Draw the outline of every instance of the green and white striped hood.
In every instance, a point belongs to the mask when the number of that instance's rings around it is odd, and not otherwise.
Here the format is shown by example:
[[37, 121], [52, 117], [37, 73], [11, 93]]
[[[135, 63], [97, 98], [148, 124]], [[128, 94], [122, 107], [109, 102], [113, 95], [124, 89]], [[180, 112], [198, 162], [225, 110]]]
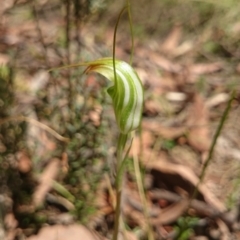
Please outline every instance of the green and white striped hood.
[[119, 128], [122, 133], [126, 134], [135, 129], [139, 127], [141, 121], [143, 104], [143, 87], [141, 81], [138, 76], [134, 69], [127, 63], [119, 60], [115, 60], [116, 80], [115, 77], [113, 65], [113, 58], [104, 58], [98, 60], [87, 63], [88, 67], [85, 71], [86, 73], [94, 71], [100, 73], [108, 79], [114, 82], [114, 85], [108, 88], [108, 94], [111, 96], [113, 103], [116, 120]]

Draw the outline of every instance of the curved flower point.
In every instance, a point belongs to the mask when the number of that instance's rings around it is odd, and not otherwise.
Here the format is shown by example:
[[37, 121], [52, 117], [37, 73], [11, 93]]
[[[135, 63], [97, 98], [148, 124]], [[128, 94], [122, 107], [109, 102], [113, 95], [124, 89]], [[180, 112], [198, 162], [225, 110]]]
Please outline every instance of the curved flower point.
[[114, 85], [108, 88], [107, 92], [112, 98], [115, 115], [118, 127], [122, 133], [126, 134], [135, 129], [139, 127], [141, 121], [143, 104], [143, 87], [141, 81], [138, 76], [134, 69], [127, 63], [119, 60], [115, 60], [116, 80], [114, 75], [113, 60], [112, 58], [105, 58], [87, 63], [88, 67], [85, 71], [87, 73], [92, 71], [100, 73], [108, 79], [114, 82]]

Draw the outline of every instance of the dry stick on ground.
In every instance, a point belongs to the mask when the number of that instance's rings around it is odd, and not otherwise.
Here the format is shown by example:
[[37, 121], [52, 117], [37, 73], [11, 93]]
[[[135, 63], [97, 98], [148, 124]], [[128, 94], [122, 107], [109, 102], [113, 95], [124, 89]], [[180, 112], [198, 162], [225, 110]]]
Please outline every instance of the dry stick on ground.
[[6, 123], [14, 121], [20, 122], [25, 121], [34, 125], [46, 131], [52, 135], [57, 139], [60, 141], [64, 142], [68, 142], [69, 140], [69, 139], [62, 136], [55, 131], [51, 128], [44, 124], [34, 119], [28, 117], [22, 116], [14, 116], [12, 117], [7, 118], [3, 119], [0, 119], [0, 125]]
[[[215, 218], [219, 218], [223, 221], [229, 226], [230, 226], [234, 223], [235, 219], [231, 218], [231, 213], [229, 212], [222, 212], [206, 203], [202, 201], [195, 199], [193, 199], [190, 203], [190, 207], [194, 209], [200, 213], [203, 214], [208, 217], [215, 219]], [[153, 199], [162, 199], [166, 200], [170, 202], [178, 202], [182, 200], [183, 198], [177, 194], [166, 190], [154, 190], [149, 192], [150, 196]]]
[[[232, 212], [222, 212], [215, 208], [215, 207], [208, 204], [202, 201], [195, 199], [194, 198], [190, 204], [190, 208], [191, 208], [203, 215], [212, 219], [220, 218], [226, 225], [232, 227], [234, 223], [236, 220], [237, 215], [235, 213], [234, 217]], [[160, 189], [162, 190], [156, 189], [149, 192], [149, 197], [153, 200], [166, 200], [169, 202], [173, 203], [177, 203], [183, 200], [184, 198], [177, 194], [166, 190]], [[144, 212], [144, 207], [139, 201], [132, 198], [131, 193], [126, 191], [125, 192], [125, 202], [128, 204], [135, 210], [142, 213]], [[161, 213], [161, 209], [152, 207], [154, 208], [148, 208], [148, 209], [147, 213], [149, 218], [151, 218], [150, 223], [151, 221], [153, 225], [157, 225], [159, 224], [157, 218]]]

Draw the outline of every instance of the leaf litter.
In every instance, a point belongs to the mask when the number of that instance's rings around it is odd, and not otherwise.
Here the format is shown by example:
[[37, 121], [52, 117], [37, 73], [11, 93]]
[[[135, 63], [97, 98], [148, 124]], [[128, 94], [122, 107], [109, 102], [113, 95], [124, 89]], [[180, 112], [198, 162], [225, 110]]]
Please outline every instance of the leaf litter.
[[53, 181], [57, 178], [60, 168], [60, 163], [59, 159], [52, 159], [45, 168], [43, 174], [42, 172], [39, 178], [39, 184], [36, 188], [35, 192], [33, 194], [33, 205], [36, 207], [43, 204], [47, 193], [52, 189]]
[[[185, 38], [182, 25], [175, 25], [163, 42], [158, 39], [152, 45], [140, 43], [139, 38], [135, 47], [135, 60], [134, 64], [146, 88], [146, 99], [142, 127], [142, 133], [134, 140], [130, 156], [137, 152], [145, 171], [144, 179], [149, 217], [151, 223], [157, 230], [155, 234], [158, 240], [164, 235], [169, 236], [174, 232], [174, 228], [179, 218], [186, 215], [198, 218], [197, 226], [202, 229], [200, 235], [211, 237], [222, 235], [222, 239], [228, 239], [229, 235], [238, 235], [239, 215], [235, 209], [235, 215], [227, 209], [226, 198], [234, 198], [226, 188], [234, 189], [233, 176], [237, 178], [239, 173], [239, 142], [234, 117], [230, 116], [230, 122], [233, 126], [226, 126], [223, 133], [218, 141], [215, 155], [204, 180], [199, 186], [199, 192], [196, 199], [191, 200], [194, 189], [199, 183], [199, 175], [202, 164], [209, 149], [216, 126], [215, 119], [212, 114], [221, 114], [229, 95], [228, 84], [220, 74], [225, 74], [225, 64], [229, 69], [229, 64], [225, 59], [202, 62], [198, 62], [199, 52], [194, 47], [193, 40]], [[23, 175], [36, 174], [36, 170], [39, 166], [42, 170], [34, 186], [31, 200], [36, 210], [40, 206], [44, 207], [44, 202], [54, 202], [67, 207], [55, 209], [49, 207], [44, 210], [56, 214], [53, 226], [41, 227], [37, 235], [28, 237], [29, 240], [39, 239], [64, 239], [68, 238], [75, 239], [103, 239], [111, 233], [114, 210], [114, 188], [103, 180], [104, 184], [98, 184], [95, 199], [95, 204], [97, 211], [93, 213], [87, 225], [91, 227], [91, 231], [82, 225], [66, 221], [59, 222], [55, 221], [65, 211], [69, 212], [74, 210], [74, 206], [60, 198], [52, 188], [54, 181], [62, 181], [69, 173], [68, 159], [71, 154], [57, 142], [53, 141], [49, 135], [35, 126], [29, 125], [26, 140], [34, 155], [40, 156], [38, 162], [34, 162], [30, 156], [23, 151], [17, 153], [18, 169]], [[17, 90], [19, 101], [15, 104], [20, 113], [24, 112], [34, 119], [42, 123], [50, 123], [47, 119], [37, 116], [37, 110], [48, 97], [53, 101], [57, 101], [57, 95], [45, 96], [41, 97], [45, 88], [55, 89], [51, 76], [44, 70], [39, 71], [39, 63], [43, 66], [40, 56], [44, 46], [39, 41], [35, 23], [29, 20], [22, 25], [16, 24], [16, 19], [12, 22], [9, 14], [9, 25], [6, 24], [6, 33], [0, 43], [0, 50], [3, 45], [9, 47], [22, 45], [26, 48], [23, 53], [19, 53], [18, 65], [26, 71], [22, 76], [33, 76], [30, 81], [21, 76], [19, 72], [15, 73], [20, 77], [21, 85]], [[134, 231], [139, 227], [145, 229], [147, 225], [143, 215], [144, 207], [140, 200], [139, 194], [132, 173], [126, 175], [127, 180], [124, 205], [122, 206], [126, 223], [130, 228], [129, 239], [139, 239]], [[58, 28], [63, 26], [63, 22], [57, 22], [52, 19], [52, 25], [42, 19], [40, 25], [45, 43], [54, 45], [61, 37]], [[102, 113], [106, 110], [96, 101], [92, 101], [90, 110], [83, 120], [85, 124], [91, 121], [96, 128], [101, 127]], [[90, 30], [83, 29], [85, 38], [89, 40], [84, 42], [87, 52], [85, 56], [96, 50], [106, 52], [111, 41], [101, 45], [99, 39], [95, 39]], [[15, 220], [14, 214], [19, 215], [10, 208], [9, 213], [5, 215], [5, 221], [12, 217], [14, 223], [7, 233], [14, 232], [13, 239], [17, 236], [27, 236], [37, 232], [26, 233], [28, 228]], [[48, 53], [51, 57], [51, 65], [56, 66], [65, 59], [64, 50], [57, 51], [58, 46], [54, 46]], [[172, 153], [175, 147], [194, 152], [190, 157], [194, 164], [183, 164], [181, 156], [177, 154], [173, 157]], [[116, 53], [123, 58], [128, 58], [126, 39], [122, 36]], [[92, 99], [99, 88], [99, 83], [95, 83], [96, 77], [89, 76], [86, 83], [92, 90], [89, 94]], [[200, 83], [209, 84], [208, 91], [203, 93], [195, 86]], [[63, 149], [63, 160], [51, 156], [56, 150]], [[10, 61], [7, 53], [1, 55], [1, 62], [5, 65]], [[63, 115], [68, 116], [65, 101], [59, 108]], [[100, 228], [101, 237], [93, 231]], [[79, 132], [78, 140], [84, 142], [83, 138]], [[73, 192], [77, 192], [75, 187], [67, 187]], [[112, 37], [111, 27], [106, 33]], [[66, 83], [63, 79], [61, 87], [66, 87]], [[98, 32], [95, 28], [91, 25], [92, 32]], [[91, 158], [91, 151], [84, 153]], [[235, 208], [239, 206], [235, 197]], [[46, 107], [45, 112], [53, 111]], [[89, 184], [82, 188], [89, 189]], [[57, 93], [61, 95], [57, 85]], [[140, 234], [145, 235], [144, 229]], [[72, 57], [76, 55], [73, 50]]]

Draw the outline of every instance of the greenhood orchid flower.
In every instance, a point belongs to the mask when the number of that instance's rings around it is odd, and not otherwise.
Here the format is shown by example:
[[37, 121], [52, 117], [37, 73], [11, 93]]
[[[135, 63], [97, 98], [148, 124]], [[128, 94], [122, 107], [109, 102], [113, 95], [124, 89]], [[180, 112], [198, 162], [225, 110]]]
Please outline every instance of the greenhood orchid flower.
[[114, 83], [114, 85], [108, 88], [107, 92], [112, 98], [116, 121], [121, 133], [126, 134], [135, 129], [139, 127], [141, 121], [143, 104], [143, 87], [141, 81], [138, 76], [134, 69], [127, 63], [119, 60], [115, 60], [115, 72], [113, 65], [113, 58], [103, 58], [98, 60], [82, 64], [88, 66], [85, 71], [86, 73], [94, 71], [101, 74]]

